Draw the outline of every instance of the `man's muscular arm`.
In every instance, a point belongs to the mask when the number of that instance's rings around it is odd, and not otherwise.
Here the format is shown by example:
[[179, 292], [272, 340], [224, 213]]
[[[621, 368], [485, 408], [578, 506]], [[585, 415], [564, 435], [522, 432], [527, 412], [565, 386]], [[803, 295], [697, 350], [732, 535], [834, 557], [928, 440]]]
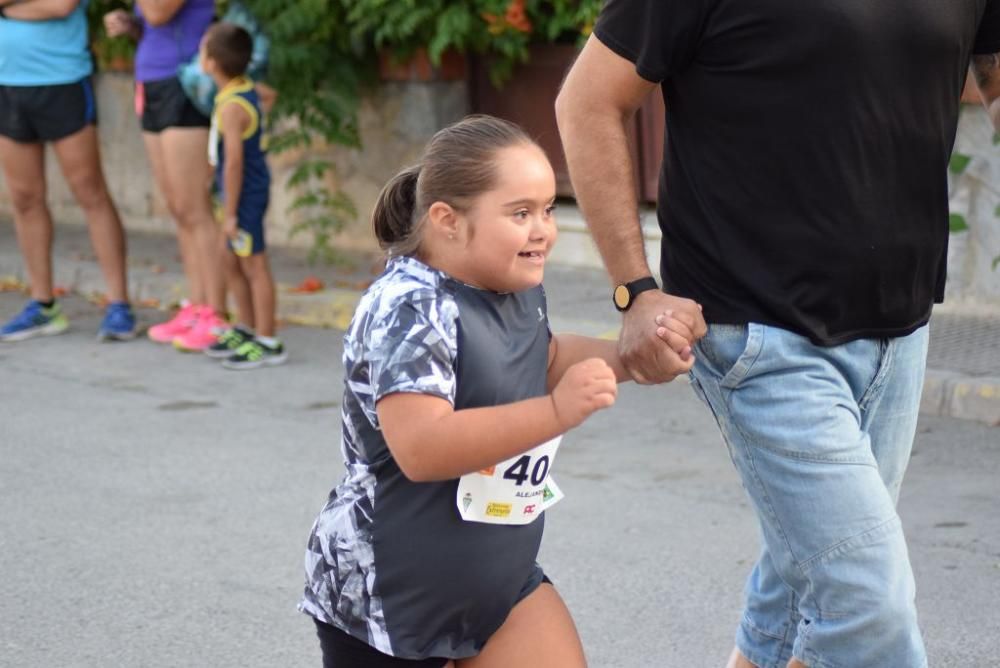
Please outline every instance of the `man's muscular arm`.
[[[634, 65], [591, 36], [566, 78], [556, 103], [556, 116], [576, 196], [613, 282], [624, 283], [652, 274], [645, 253], [639, 220], [635, 175], [627, 143], [626, 123], [655, 85], [636, 74]], [[706, 327], [699, 307], [695, 302], [656, 291], [639, 293], [633, 306], [624, 314], [619, 346], [622, 362], [635, 381], [645, 384], [664, 382], [690, 370], [693, 359], [658, 339], [656, 317], [669, 311], [676, 317], [682, 318], [694, 335], [688, 346], [706, 333]]]
[[988, 112], [995, 128], [1000, 132], [1000, 53], [973, 55], [971, 69], [982, 97], [984, 105]]

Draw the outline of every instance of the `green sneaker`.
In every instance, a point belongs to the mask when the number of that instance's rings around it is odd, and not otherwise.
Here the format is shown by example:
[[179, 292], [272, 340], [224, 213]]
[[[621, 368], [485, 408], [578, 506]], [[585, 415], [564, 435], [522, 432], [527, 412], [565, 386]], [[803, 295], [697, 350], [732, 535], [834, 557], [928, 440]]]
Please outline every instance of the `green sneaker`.
[[273, 347], [268, 346], [255, 339], [251, 339], [239, 347], [236, 352], [222, 362], [222, 366], [228, 369], [239, 370], [252, 369], [267, 365], [278, 365], [284, 363], [287, 359], [287, 353], [280, 341]]
[[0, 328], [0, 341], [15, 342], [35, 337], [59, 334], [65, 331], [68, 327], [68, 320], [62, 312], [58, 302], [47, 308], [35, 300], [30, 300], [21, 312], [15, 316]]
[[244, 344], [253, 339], [253, 334], [239, 326], [228, 329], [218, 337], [218, 341], [202, 351], [208, 356], [215, 359], [226, 359], [230, 357]]

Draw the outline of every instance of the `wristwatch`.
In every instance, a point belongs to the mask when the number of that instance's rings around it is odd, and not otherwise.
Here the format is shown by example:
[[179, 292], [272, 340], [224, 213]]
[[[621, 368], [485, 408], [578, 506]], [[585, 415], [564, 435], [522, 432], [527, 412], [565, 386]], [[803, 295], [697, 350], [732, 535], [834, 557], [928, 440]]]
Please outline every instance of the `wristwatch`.
[[638, 294], [650, 290], [657, 290], [659, 287], [654, 278], [649, 276], [616, 286], [613, 293], [613, 302], [616, 308], [619, 312], [623, 312], [629, 309]]

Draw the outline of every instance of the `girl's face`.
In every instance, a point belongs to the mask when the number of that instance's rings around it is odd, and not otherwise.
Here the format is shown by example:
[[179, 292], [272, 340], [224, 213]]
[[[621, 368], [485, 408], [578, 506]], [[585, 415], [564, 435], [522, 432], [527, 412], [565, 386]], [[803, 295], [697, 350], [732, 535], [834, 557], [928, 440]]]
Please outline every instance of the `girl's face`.
[[501, 150], [496, 157], [497, 187], [475, 198], [472, 207], [462, 215], [459, 236], [465, 240], [465, 246], [459, 250], [463, 275], [455, 277], [475, 286], [499, 292], [514, 292], [540, 285], [543, 278], [545, 261], [555, 241], [557, 233], [553, 211], [556, 187], [554, 173], [544, 153], [535, 145], [520, 145]]

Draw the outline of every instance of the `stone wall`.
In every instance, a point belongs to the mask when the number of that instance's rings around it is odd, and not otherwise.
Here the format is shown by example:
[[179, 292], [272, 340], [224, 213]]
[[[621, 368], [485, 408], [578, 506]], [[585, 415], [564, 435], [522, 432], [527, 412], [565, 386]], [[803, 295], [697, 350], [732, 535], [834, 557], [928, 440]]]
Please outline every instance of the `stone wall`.
[[[363, 98], [359, 115], [359, 125], [362, 147], [359, 151], [338, 147], [316, 147], [309, 150], [312, 156], [320, 155], [332, 160], [337, 172], [328, 177], [328, 187], [339, 187], [351, 197], [358, 209], [358, 220], [336, 238], [337, 247], [375, 249], [375, 241], [369, 226], [369, 215], [384, 184], [403, 167], [418, 161], [426, 143], [437, 130], [462, 118], [467, 113], [468, 95], [464, 82], [444, 82], [410, 83], [386, 82]], [[297, 194], [284, 186], [294, 167], [305, 155], [300, 151], [289, 151], [271, 157], [272, 174], [274, 178], [269, 223], [277, 234], [277, 242], [288, 241], [288, 233], [297, 216], [286, 211]], [[309, 238], [297, 236], [290, 241], [297, 245], [309, 246]]]
[[[309, 150], [311, 155], [328, 157], [336, 166], [336, 174], [329, 177], [330, 186], [340, 185], [353, 199], [359, 211], [359, 219], [337, 238], [338, 246], [371, 249], [376, 247], [368, 226], [368, 215], [383, 184], [399, 169], [417, 159], [425, 143], [437, 129], [467, 114], [467, 91], [464, 82], [384, 83], [365, 97], [361, 104], [360, 125], [363, 150], [353, 150], [340, 147], [319, 146]], [[110, 73], [96, 76], [102, 161], [109, 186], [128, 229], [172, 232], [173, 228], [163, 201], [153, 184], [132, 99], [133, 83], [130, 75]], [[289, 237], [289, 230], [305, 212], [288, 213], [287, 209], [296, 196], [285, 184], [295, 164], [305, 156], [304, 151], [290, 151], [270, 157], [273, 180], [271, 203], [267, 221], [270, 241], [279, 245], [311, 245], [308, 236]], [[61, 223], [83, 224], [82, 215], [64, 182], [54, 155], [50, 149], [47, 156], [48, 199], [55, 219]], [[10, 202], [0, 176], [0, 215], [10, 217]]]
[[968, 228], [951, 234], [949, 249], [949, 276], [947, 292], [948, 303], [973, 306], [987, 304], [1000, 308], [1000, 136], [995, 133], [987, 113], [981, 105], [963, 105], [949, 178], [950, 204], [953, 221]]

